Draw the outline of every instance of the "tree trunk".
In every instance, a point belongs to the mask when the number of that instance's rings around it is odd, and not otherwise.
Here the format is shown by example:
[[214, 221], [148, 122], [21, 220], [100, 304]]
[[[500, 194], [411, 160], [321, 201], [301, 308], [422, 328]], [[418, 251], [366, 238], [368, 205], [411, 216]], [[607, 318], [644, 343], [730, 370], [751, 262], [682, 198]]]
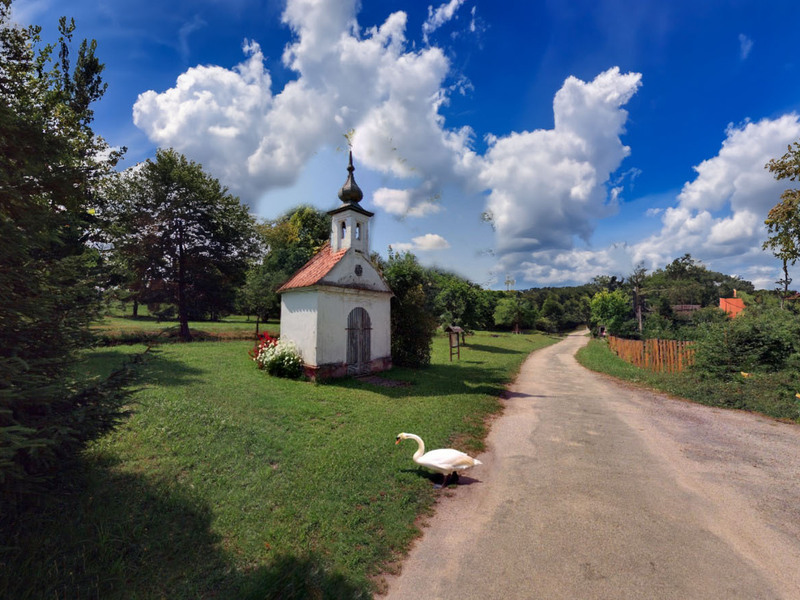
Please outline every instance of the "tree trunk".
[[783, 294], [781, 298], [781, 309], [784, 309], [785, 300], [789, 295], [789, 286], [792, 280], [789, 276], [788, 271], [787, 260], [785, 257], [783, 260], [783, 265], [784, 279], [779, 283], [783, 283], [784, 289]]
[[178, 267], [178, 302], [179, 320], [180, 324], [179, 329], [179, 336], [181, 340], [188, 342], [192, 340], [189, 328], [185, 294], [185, 267], [183, 239], [183, 223], [179, 221]]
[[134, 298], [133, 303], [133, 312], [132, 314], [133, 318], [138, 318], [138, 310], [139, 306], [138, 299]]

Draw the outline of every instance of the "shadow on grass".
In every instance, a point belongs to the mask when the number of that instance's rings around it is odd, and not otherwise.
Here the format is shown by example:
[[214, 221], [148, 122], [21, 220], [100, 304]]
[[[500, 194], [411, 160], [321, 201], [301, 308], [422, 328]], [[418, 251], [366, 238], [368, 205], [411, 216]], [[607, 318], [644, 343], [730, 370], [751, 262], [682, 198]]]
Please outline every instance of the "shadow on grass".
[[202, 379], [209, 374], [207, 371], [190, 366], [178, 359], [167, 356], [157, 348], [150, 349], [150, 359], [146, 365], [143, 377], [148, 381], [157, 385], [168, 386], [181, 386], [189, 384]]
[[[389, 398], [394, 398], [443, 396], [478, 393], [491, 396], [501, 396], [509, 382], [506, 371], [503, 367], [489, 368], [481, 363], [463, 361], [444, 364], [439, 364], [420, 369], [396, 367], [375, 377], [387, 380], [387, 385], [382, 385], [374, 378], [362, 380], [357, 378], [332, 379], [323, 382], [322, 385], [354, 389], [365, 388]], [[400, 381], [405, 385], [395, 385]]]
[[219, 536], [211, 530], [213, 515], [209, 506], [174, 482], [154, 482], [137, 475], [115, 472], [113, 461], [95, 460], [70, 473], [51, 493], [30, 503], [25, 512], [12, 520], [5, 515], [0, 521], [0, 597], [21, 600], [45, 598], [155, 598], [188, 599], [211, 598], [227, 600], [254, 599], [354, 598], [371, 596], [367, 584], [358, 585], [327, 569], [323, 560], [314, 554], [265, 556], [262, 565], [238, 570]]
[[502, 347], [480, 344], [468, 343], [468, 344], [461, 346], [462, 353], [466, 353], [470, 350], [492, 353], [509, 354], [520, 354], [525, 353], [517, 350], [502, 348]]
[[207, 375], [206, 371], [189, 366], [180, 360], [172, 357], [168, 357], [158, 347], [152, 347], [146, 352], [142, 351], [130, 352], [122, 348], [115, 347], [101, 350], [94, 350], [87, 359], [77, 363], [77, 368], [89, 375], [104, 377], [137, 355], [141, 355], [142, 361], [137, 368], [136, 384], [143, 384], [150, 383], [167, 386], [179, 386], [191, 383]]

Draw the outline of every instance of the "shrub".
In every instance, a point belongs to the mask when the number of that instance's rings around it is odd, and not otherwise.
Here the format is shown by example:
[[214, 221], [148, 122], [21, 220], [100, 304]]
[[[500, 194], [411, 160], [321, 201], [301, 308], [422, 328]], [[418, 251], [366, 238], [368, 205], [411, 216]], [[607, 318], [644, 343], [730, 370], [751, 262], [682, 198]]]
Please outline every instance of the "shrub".
[[412, 253], [397, 254], [390, 251], [388, 262], [383, 267], [383, 275], [395, 295], [391, 299], [391, 351], [394, 364], [418, 368], [429, 366], [431, 359], [431, 350], [434, 336], [438, 325], [425, 290], [430, 288], [430, 281], [423, 268]]
[[727, 322], [709, 322], [701, 325], [697, 343], [695, 369], [702, 373], [717, 376], [728, 376], [740, 372], [775, 372], [785, 368], [791, 358], [800, 348], [796, 347], [800, 338], [800, 319], [787, 311], [776, 309], [759, 310], [755, 307], [749, 307], [741, 315]]
[[295, 345], [289, 341], [273, 339], [267, 334], [263, 334], [262, 338], [256, 346], [257, 350], [254, 358], [259, 368], [267, 371], [270, 375], [287, 378], [296, 379], [303, 375], [303, 361]]

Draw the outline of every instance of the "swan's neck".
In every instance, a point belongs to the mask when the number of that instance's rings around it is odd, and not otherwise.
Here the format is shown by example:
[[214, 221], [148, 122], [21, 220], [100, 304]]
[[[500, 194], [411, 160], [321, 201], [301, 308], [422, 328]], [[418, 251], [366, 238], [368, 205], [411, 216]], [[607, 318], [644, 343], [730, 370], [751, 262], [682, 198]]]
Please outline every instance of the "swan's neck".
[[407, 437], [416, 441], [418, 445], [418, 449], [412, 457], [415, 461], [421, 457], [425, 452], [425, 446], [423, 440], [419, 436], [412, 434], [407, 434]]

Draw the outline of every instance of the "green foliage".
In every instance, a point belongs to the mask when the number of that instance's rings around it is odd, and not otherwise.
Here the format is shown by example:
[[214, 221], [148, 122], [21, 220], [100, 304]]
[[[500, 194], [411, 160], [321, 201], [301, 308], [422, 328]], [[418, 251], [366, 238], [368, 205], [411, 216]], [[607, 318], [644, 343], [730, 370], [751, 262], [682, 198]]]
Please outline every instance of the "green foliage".
[[429, 272], [433, 288], [439, 291], [435, 294], [434, 307], [440, 326], [456, 325], [468, 330], [485, 329], [493, 325], [493, 310], [498, 299], [503, 296], [502, 292], [495, 292], [484, 290], [479, 286], [457, 275], [432, 268]]
[[535, 325], [538, 330], [549, 332], [555, 332], [569, 330], [579, 326], [587, 325], [590, 320], [590, 311], [589, 304], [591, 296], [598, 290], [592, 283], [580, 286], [557, 288], [534, 288], [522, 292], [525, 298], [530, 301], [532, 307], [536, 309], [538, 316], [535, 320]]
[[426, 289], [430, 289], [430, 277], [412, 253], [395, 253], [390, 250], [388, 261], [382, 267], [382, 273], [394, 295], [391, 300], [391, 342], [393, 363], [401, 366], [422, 367], [430, 364], [432, 343], [438, 324], [433, 311], [433, 301], [426, 293]]
[[[763, 243], [763, 248], [772, 250], [773, 254], [782, 261], [784, 277], [776, 283], [783, 285], [783, 298], [789, 296], [789, 286], [792, 281], [788, 274], [788, 265], [794, 265], [800, 256], [800, 189], [786, 189], [781, 196], [781, 201], [771, 209], [765, 222], [770, 237]], [[787, 153], [779, 159], [772, 159], [766, 166], [778, 180], [787, 179], [795, 182], [800, 176], [800, 142], [796, 142], [787, 148]]]
[[[92, 117], [90, 105], [101, 97], [105, 89], [101, 76], [103, 68], [95, 56], [95, 43], [81, 43], [73, 64], [69, 56], [75, 24], [62, 19], [59, 28], [60, 38], [57, 44], [40, 47], [39, 28], [21, 29], [10, 23], [10, 2], [0, 2], [0, 214], [0, 480], [1, 513], [10, 514], [50, 480], [55, 473], [93, 439], [110, 429], [123, 415], [125, 372], [121, 371], [105, 381], [91, 381], [75, 377], [74, 361], [92, 341], [88, 323], [100, 312], [99, 290], [105, 285], [103, 260], [94, 243], [96, 223], [93, 213], [103, 207], [97, 193], [98, 183], [113, 167], [119, 157], [90, 128]], [[57, 49], [58, 63], [52, 58]]]
[[215, 319], [233, 311], [236, 291], [244, 282], [249, 260], [258, 250], [254, 221], [247, 208], [215, 179], [204, 173], [201, 166], [171, 150], [158, 150], [155, 161], [150, 160], [120, 176], [108, 189], [109, 207], [104, 216], [114, 225], [108, 228], [116, 263], [124, 266], [130, 274], [128, 280], [139, 301], [151, 304], [168, 303], [176, 305], [183, 339], [189, 339], [188, 321], [209, 318]]
[[785, 369], [791, 357], [800, 351], [800, 318], [786, 311], [771, 309], [761, 310], [751, 306], [737, 317], [723, 322], [710, 322], [701, 326], [701, 332], [696, 343], [696, 356], [695, 371], [715, 377], [730, 378], [742, 372], [776, 372]]
[[314, 256], [330, 237], [330, 218], [326, 213], [309, 206], [300, 206], [289, 211], [276, 219], [257, 225], [266, 253], [261, 261], [251, 266], [247, 274], [246, 283], [240, 292], [239, 307], [246, 314], [258, 315], [262, 320], [280, 317], [280, 297], [275, 291], [310, 259]]
[[699, 339], [703, 334], [702, 325], [715, 323], [719, 324], [726, 323], [729, 319], [729, 315], [724, 311], [714, 306], [710, 306], [693, 312], [688, 319], [679, 319], [669, 318], [656, 311], [646, 317], [642, 334], [642, 339], [666, 339], [690, 341]]
[[640, 281], [640, 287], [649, 307], [657, 309], [664, 316], [668, 316], [664, 308], [669, 306], [694, 304], [702, 307], [718, 305], [719, 297], [732, 297], [734, 289], [738, 292], [750, 292], [755, 289], [751, 282], [709, 270], [689, 254], [685, 254], [662, 269], [658, 269]]
[[497, 303], [494, 313], [494, 324], [506, 327], [514, 327], [515, 329], [528, 328], [534, 325], [538, 316], [536, 309], [529, 300], [520, 294], [514, 293], [502, 299]]
[[591, 317], [595, 326], [604, 326], [609, 334], [620, 336], [630, 329], [629, 321], [632, 313], [630, 298], [624, 290], [618, 288], [612, 292], [604, 290], [597, 293], [593, 296], [590, 303]]

